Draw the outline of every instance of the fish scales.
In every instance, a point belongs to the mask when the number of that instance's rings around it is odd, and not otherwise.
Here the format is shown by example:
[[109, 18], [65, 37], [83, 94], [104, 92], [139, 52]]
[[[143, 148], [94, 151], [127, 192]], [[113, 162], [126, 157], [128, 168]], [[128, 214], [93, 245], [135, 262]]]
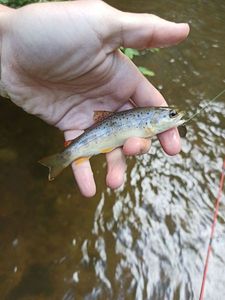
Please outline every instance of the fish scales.
[[[124, 141], [124, 139], [130, 137], [130, 130], [132, 130], [134, 134], [136, 133], [140, 137], [146, 137], [150, 135], [143, 129], [148, 128], [153, 124], [149, 124], [154, 120], [154, 111], [148, 112], [137, 110], [133, 110], [126, 113], [124, 112], [117, 113], [98, 123], [88, 129], [69, 146], [66, 152], [68, 151], [72, 157], [73, 160], [80, 156], [91, 156], [96, 154], [101, 153], [101, 149], [110, 148], [115, 148], [122, 145]], [[95, 149], [90, 149], [91, 145], [95, 146]]]

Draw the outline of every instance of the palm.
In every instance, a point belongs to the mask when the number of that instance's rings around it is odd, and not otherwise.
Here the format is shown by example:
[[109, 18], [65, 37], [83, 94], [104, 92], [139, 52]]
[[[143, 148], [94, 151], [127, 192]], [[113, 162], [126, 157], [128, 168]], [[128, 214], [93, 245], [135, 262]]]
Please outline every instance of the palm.
[[[93, 110], [110, 110], [124, 109], [130, 98], [138, 105], [165, 105], [165, 100], [157, 91], [138, 71], [131, 61], [126, 58], [117, 48], [122, 45], [129, 47], [142, 47], [159, 46], [180, 41], [188, 34], [188, 26], [180, 26], [154, 17], [134, 15], [120, 12], [100, 1], [81, 0], [80, 1], [31, 5], [13, 12], [4, 25], [1, 59], [2, 69], [2, 81], [11, 99], [29, 113], [34, 114], [65, 132], [66, 139], [74, 138], [93, 123]], [[90, 164], [85, 164], [86, 170], [73, 166], [75, 176], [84, 195], [92, 195], [95, 191], [93, 179], [90, 170]], [[109, 177], [108, 184], [113, 187], [119, 186], [123, 180], [121, 176], [116, 179], [115, 174], [123, 174], [125, 170], [124, 160], [117, 150], [108, 155], [108, 166], [114, 166], [114, 183], [112, 183], [112, 173]], [[170, 146], [171, 138], [168, 134], [161, 138], [162, 145], [168, 153], [173, 154], [179, 151], [179, 143], [175, 132], [171, 132], [176, 139], [174, 146]], [[127, 154], [134, 154], [141, 151], [141, 141], [138, 151], [128, 147]], [[157, 33], [157, 28], [163, 29]]]
[[[29, 7], [20, 12], [21, 18], [17, 17], [11, 26], [14, 34], [9, 41], [5, 56], [3, 56], [3, 64], [8, 64], [16, 58], [15, 65], [14, 81], [11, 87], [11, 94], [16, 94], [23, 87], [22, 94], [18, 100], [12, 97], [15, 102], [29, 112], [37, 115], [49, 123], [54, 125], [64, 131], [75, 129], [84, 129], [91, 125], [93, 110], [102, 109], [115, 110], [121, 107], [133, 93], [138, 75], [134, 65], [119, 52], [109, 48], [99, 37], [101, 28], [93, 28], [86, 17], [78, 18], [84, 8], [76, 7], [74, 19], [67, 17], [74, 5], [69, 4], [59, 16], [49, 13], [47, 5], [46, 7], [47, 19], [42, 7], [39, 15], [39, 6], [35, 7], [38, 18], [32, 21], [32, 30], [27, 30], [27, 24], [32, 20], [32, 15], [26, 11]], [[54, 36], [52, 32], [52, 26], [48, 26], [55, 22], [61, 25], [54, 28]], [[78, 35], [76, 29], [80, 25], [83, 29], [82, 34]], [[87, 46], [86, 36], [91, 38]], [[33, 7], [31, 13], [35, 13]], [[96, 12], [96, 18], [100, 17]], [[6, 75], [12, 77], [11, 73]]]

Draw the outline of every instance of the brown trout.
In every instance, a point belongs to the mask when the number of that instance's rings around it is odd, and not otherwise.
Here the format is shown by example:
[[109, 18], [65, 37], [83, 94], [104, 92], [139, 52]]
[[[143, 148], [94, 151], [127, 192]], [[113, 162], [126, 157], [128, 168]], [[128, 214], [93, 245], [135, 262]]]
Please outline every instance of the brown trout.
[[186, 122], [186, 121], [181, 118], [186, 114], [183, 112], [170, 107], [144, 107], [140, 108], [136, 108], [124, 111], [112, 113], [110, 116], [95, 124], [89, 128], [82, 134], [73, 140], [71, 144], [60, 153], [41, 159], [39, 162], [43, 165], [49, 167], [49, 180], [53, 180], [63, 169], [70, 165], [73, 161], [77, 161], [82, 158], [89, 158], [97, 154], [110, 152], [114, 149], [123, 145], [128, 138], [133, 137], [150, 138], [171, 128], [179, 126]]

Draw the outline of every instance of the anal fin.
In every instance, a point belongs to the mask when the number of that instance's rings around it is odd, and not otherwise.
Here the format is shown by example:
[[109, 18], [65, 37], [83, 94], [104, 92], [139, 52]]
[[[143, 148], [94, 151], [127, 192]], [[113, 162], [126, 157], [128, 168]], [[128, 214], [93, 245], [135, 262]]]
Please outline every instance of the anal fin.
[[112, 147], [108, 147], [110, 148], [105, 148], [100, 151], [100, 153], [104, 154], [107, 153], [111, 152], [114, 148]]

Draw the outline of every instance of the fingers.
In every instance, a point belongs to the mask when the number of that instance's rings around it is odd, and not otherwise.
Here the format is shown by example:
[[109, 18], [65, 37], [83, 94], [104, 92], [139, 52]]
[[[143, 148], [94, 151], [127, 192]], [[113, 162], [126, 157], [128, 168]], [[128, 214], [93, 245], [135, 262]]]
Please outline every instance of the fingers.
[[173, 128], [168, 130], [167, 131], [160, 134], [158, 136], [160, 143], [162, 146], [165, 152], [169, 155], [175, 155], [179, 153], [181, 149], [181, 145], [180, 136], [178, 131], [177, 128]]
[[110, 188], [115, 189], [119, 187], [123, 184], [125, 175], [126, 168], [126, 164], [124, 154], [123, 154], [121, 149], [117, 148], [111, 152], [106, 154], [107, 164], [108, 168], [107, 170], [106, 183]]
[[124, 143], [123, 148], [123, 153], [126, 155], [137, 155], [147, 153], [150, 149], [151, 143], [150, 139], [145, 139], [134, 137], [132, 138], [130, 138]]
[[115, 189], [119, 187], [123, 184], [126, 170], [126, 165], [124, 153], [126, 155], [134, 155], [143, 154], [149, 151], [151, 143], [149, 139], [144, 139], [138, 138], [134, 137], [136, 138], [131, 138], [126, 141], [123, 147], [123, 151], [119, 148], [114, 150], [106, 155], [107, 162], [108, 168], [107, 172], [106, 183], [110, 188]]
[[[115, 189], [119, 187], [124, 183], [124, 179], [126, 170], [126, 163], [124, 154], [127, 155], [136, 155], [145, 153], [149, 151], [151, 143], [149, 139], [143, 139], [134, 137], [127, 140], [123, 147], [123, 151], [119, 148], [114, 150], [111, 152], [106, 154], [107, 164], [107, 170], [106, 183], [109, 188]], [[86, 197], [91, 197], [95, 195], [96, 191], [96, 187], [93, 174], [89, 160], [87, 159], [81, 163], [73, 162], [72, 167], [73, 173], [81, 193]], [[75, 138], [75, 137], [81, 133], [78, 131], [66, 131], [65, 134], [65, 138], [67, 141]]]
[[[72, 165], [72, 169], [74, 176], [79, 188], [81, 193], [86, 197], [91, 197], [95, 195], [96, 191], [96, 187], [93, 174], [89, 160], [89, 158], [81, 163], [73, 162]], [[71, 140], [78, 136], [83, 132], [79, 130], [70, 130], [72, 131], [67, 131], [64, 133], [65, 139], [66, 141]]]
[[176, 23], [168, 21], [154, 15], [147, 14], [143, 14], [127, 13], [122, 12], [121, 15], [121, 45], [125, 47], [138, 48], [163, 47], [179, 43], [187, 37], [189, 33], [189, 28], [188, 24], [184, 23]]
[[[136, 87], [135, 91], [132, 97], [132, 100], [139, 106], [163, 106], [168, 105], [163, 97], [158, 91], [144, 76], [140, 74], [140, 78], [139, 82]], [[181, 149], [180, 138], [179, 134], [176, 128], [174, 128], [169, 130], [158, 135], [161, 144], [165, 152], [169, 155], [174, 155], [180, 152]]]
[[91, 197], [95, 195], [96, 191], [96, 187], [93, 174], [89, 160], [87, 160], [80, 163], [78, 164], [75, 162], [72, 163], [72, 167], [73, 173], [81, 193], [86, 197]]

